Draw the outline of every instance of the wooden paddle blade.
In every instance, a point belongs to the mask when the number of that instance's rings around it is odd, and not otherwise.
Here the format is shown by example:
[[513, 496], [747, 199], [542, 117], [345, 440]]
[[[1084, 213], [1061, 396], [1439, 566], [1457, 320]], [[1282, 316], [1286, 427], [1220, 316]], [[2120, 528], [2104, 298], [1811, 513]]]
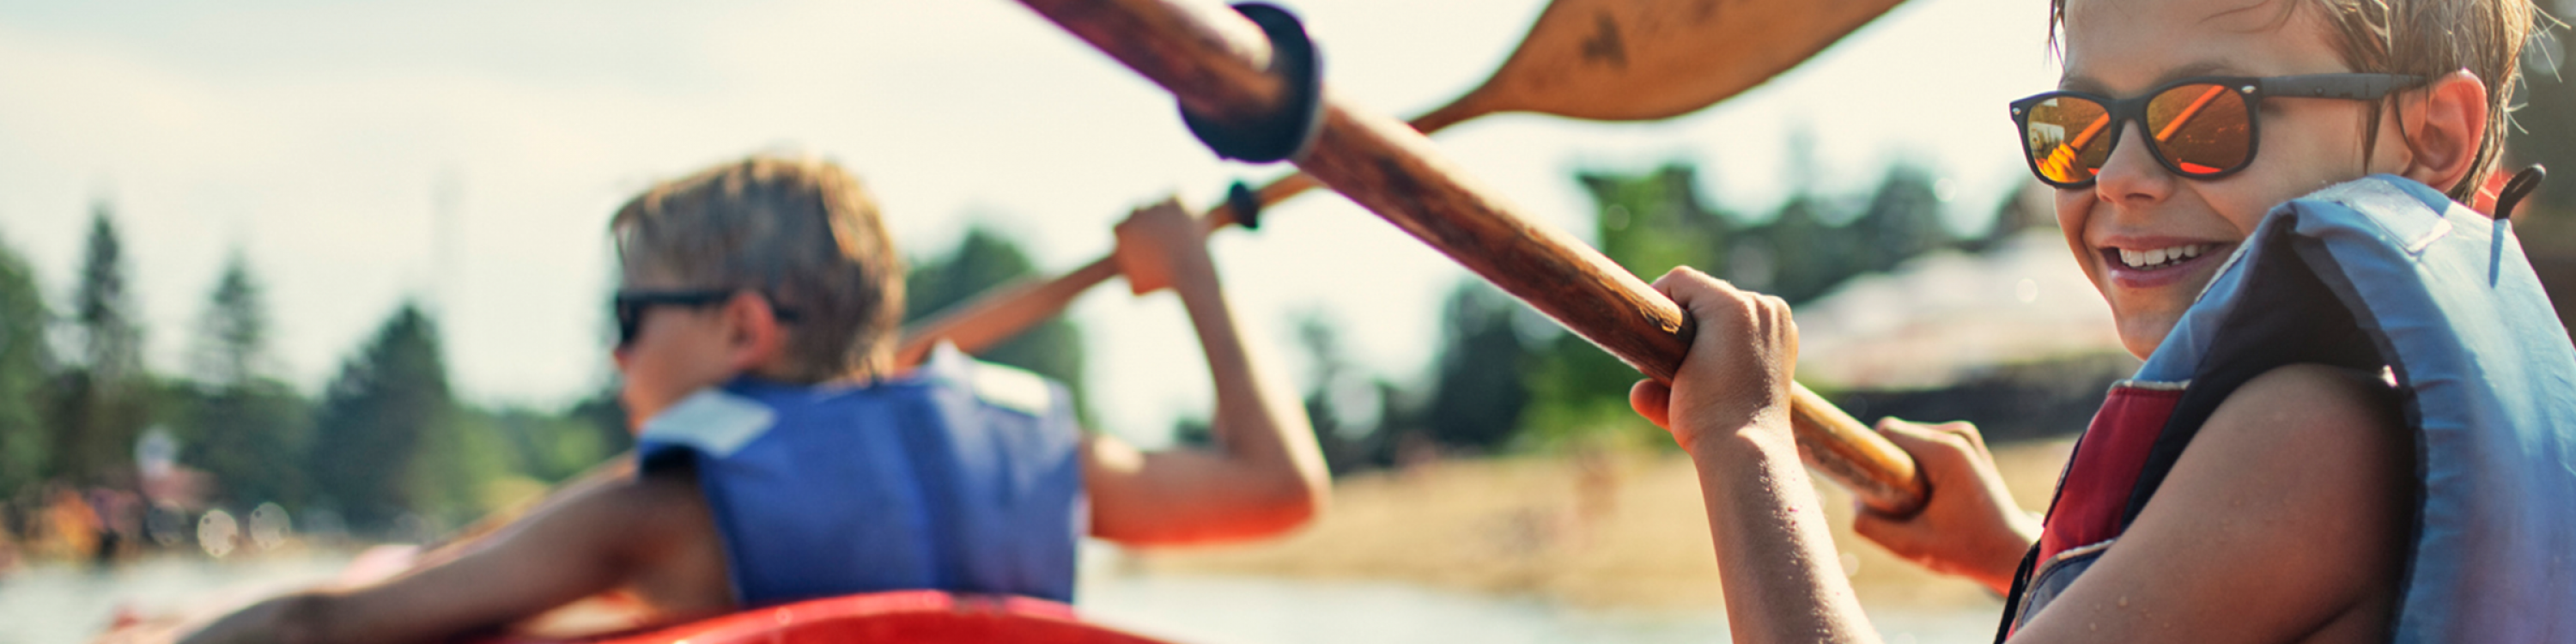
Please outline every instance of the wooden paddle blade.
[[1902, 0], [1810, 1], [1806, 0], [1555, 0], [1544, 10], [1521, 45], [1485, 85], [1460, 102], [1492, 111], [1530, 111], [1584, 119], [1613, 121], [1662, 119], [1692, 112], [1749, 89], [1802, 62], [1896, 5]]

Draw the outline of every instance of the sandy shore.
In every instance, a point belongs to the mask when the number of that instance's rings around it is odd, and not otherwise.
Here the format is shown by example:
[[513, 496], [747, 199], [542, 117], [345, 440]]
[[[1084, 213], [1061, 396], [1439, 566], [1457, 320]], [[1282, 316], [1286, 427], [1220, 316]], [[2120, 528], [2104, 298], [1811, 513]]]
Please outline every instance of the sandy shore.
[[[1694, 472], [1686, 458], [1676, 453], [1445, 461], [1405, 471], [1352, 476], [1337, 483], [1332, 510], [1311, 527], [1287, 539], [1251, 546], [1130, 552], [1120, 566], [1125, 572], [1240, 575], [1386, 580], [1476, 592], [1539, 596], [1590, 609], [1711, 610], [1723, 603]], [[1819, 481], [1841, 559], [1861, 598], [1868, 605], [1938, 608], [1995, 603], [1991, 594], [1972, 583], [1933, 575], [1862, 540], [1850, 531], [1851, 501], [1838, 487]], [[2068, 439], [2000, 447], [1996, 456], [2022, 507], [2043, 509], [2073, 442]]]

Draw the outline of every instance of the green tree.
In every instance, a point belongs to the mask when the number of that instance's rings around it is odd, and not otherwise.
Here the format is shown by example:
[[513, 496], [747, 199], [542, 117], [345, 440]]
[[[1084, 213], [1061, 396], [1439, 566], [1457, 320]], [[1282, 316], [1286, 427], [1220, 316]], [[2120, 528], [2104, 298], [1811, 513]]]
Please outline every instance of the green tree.
[[[635, 443], [627, 413], [620, 399], [623, 385], [621, 378], [612, 377], [590, 395], [574, 403], [563, 415], [578, 424], [588, 435], [588, 439], [565, 438], [560, 440], [585, 442], [598, 445], [602, 454], [619, 454], [632, 449]], [[547, 480], [560, 480], [559, 477], [537, 474]], [[551, 470], [540, 468], [531, 472], [547, 472]]]
[[1393, 455], [1386, 428], [1392, 414], [1393, 385], [1366, 375], [1352, 362], [1342, 344], [1340, 330], [1320, 311], [1300, 315], [1297, 325], [1298, 345], [1308, 354], [1311, 371], [1302, 401], [1330, 470], [1335, 476], [1391, 465]]
[[[998, 231], [979, 225], [971, 227], [951, 252], [925, 261], [916, 260], [906, 280], [906, 323], [911, 322], [1010, 282], [1039, 275], [1019, 244]], [[978, 355], [979, 359], [1016, 366], [1064, 383], [1075, 398], [1077, 409], [1084, 409], [1083, 351], [1079, 328], [1061, 315], [1032, 327], [1013, 338]]]
[[1695, 167], [1685, 164], [1671, 164], [1640, 176], [1588, 172], [1578, 173], [1577, 178], [1595, 200], [1596, 236], [1602, 252], [1636, 275], [1649, 281], [1678, 266], [1690, 266], [1722, 276], [1728, 259], [1727, 244], [1734, 229], [1728, 216], [1707, 206], [1698, 191]]
[[1753, 232], [1752, 236], [1763, 241], [1770, 258], [1770, 287], [1763, 290], [1794, 304], [1803, 303], [1823, 294], [1852, 274], [1850, 244], [1841, 230], [1826, 224], [1826, 201], [1812, 194], [1799, 194], [1785, 203], [1773, 221]]
[[130, 471], [131, 447], [149, 418], [150, 390], [141, 355], [143, 338], [121, 243], [114, 224], [112, 208], [103, 201], [95, 206], [72, 310], [75, 344], [80, 353], [78, 367], [62, 375], [58, 383], [53, 444], [56, 448], [57, 473], [82, 483], [102, 483]]
[[13, 249], [0, 242], [0, 499], [8, 498], [27, 485], [38, 481], [51, 470], [52, 443], [46, 432], [40, 402], [48, 371], [53, 367], [46, 334], [52, 315], [30, 267]]
[[1881, 272], [1890, 270], [1917, 255], [1953, 246], [1953, 236], [1942, 220], [1943, 207], [1935, 181], [1927, 170], [1909, 163], [1899, 163], [1890, 169], [1861, 215], [1844, 227], [1857, 249], [1848, 268], [1862, 272]]
[[[1691, 266], [1721, 278], [1756, 277], [1760, 282], [1744, 284], [1747, 288], [1769, 288], [1768, 238], [1743, 236], [1737, 231], [1731, 215], [1712, 208], [1698, 191], [1697, 168], [1686, 164], [1672, 164], [1644, 174], [1581, 173], [1577, 177], [1595, 200], [1596, 231], [1603, 253], [1642, 278], [1651, 280], [1676, 266]], [[1576, 334], [1557, 333], [1536, 342], [1522, 378], [1530, 397], [1529, 408], [1520, 421], [1523, 436], [1540, 444], [1560, 444], [1578, 437], [1653, 429], [1628, 409], [1626, 392], [1637, 377], [1636, 370]], [[1763, 263], [1742, 272], [1732, 270], [1746, 263]]]
[[[549, 414], [523, 408], [507, 408], [493, 411], [473, 410], [471, 414], [496, 428], [496, 433], [508, 442], [508, 449], [518, 456], [509, 468], [543, 482], [560, 481], [594, 466], [625, 448], [626, 444], [612, 442], [597, 429], [592, 420], [579, 412], [580, 406], [561, 414]], [[619, 436], [627, 436], [621, 427]]]
[[501, 498], [502, 493], [531, 490], [495, 490], [495, 484], [519, 478], [526, 455], [518, 450], [502, 425], [491, 412], [452, 402], [421, 435], [417, 452], [413, 455], [408, 482], [409, 499], [405, 507], [433, 520], [433, 525], [454, 525], [467, 522], [516, 498]]
[[1442, 321], [1443, 336], [1435, 361], [1433, 391], [1419, 421], [1430, 439], [1445, 446], [1485, 450], [1500, 449], [1515, 436], [1520, 418], [1531, 397], [1523, 375], [1531, 354], [1513, 320], [1524, 305], [1482, 280], [1468, 280], [1452, 291], [1445, 305]]
[[382, 528], [396, 515], [436, 499], [435, 490], [423, 490], [420, 452], [442, 440], [434, 435], [447, 425], [453, 408], [436, 325], [415, 302], [406, 301], [342, 367], [323, 394], [316, 416], [316, 438], [307, 460], [316, 487], [314, 500], [336, 508], [354, 528]]
[[190, 359], [193, 383], [178, 435], [190, 443], [181, 458], [214, 476], [220, 485], [219, 497], [240, 508], [271, 500], [300, 506], [309, 485], [299, 464], [312, 437], [305, 401], [276, 376], [267, 346], [272, 330], [262, 285], [237, 250], [229, 259], [200, 317]]

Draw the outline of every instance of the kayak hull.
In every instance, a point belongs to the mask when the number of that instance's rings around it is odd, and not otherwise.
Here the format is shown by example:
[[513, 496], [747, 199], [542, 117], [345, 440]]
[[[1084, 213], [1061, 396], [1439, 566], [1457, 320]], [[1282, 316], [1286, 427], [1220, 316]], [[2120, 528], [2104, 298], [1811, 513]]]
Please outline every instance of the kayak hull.
[[[787, 644], [865, 641], [912, 644], [1011, 642], [1034, 644], [1165, 644], [1169, 642], [1081, 621], [1069, 605], [1039, 599], [1016, 597], [959, 596], [937, 591], [922, 590], [864, 594], [813, 600], [761, 609], [638, 633], [569, 641], [602, 644]], [[489, 644], [531, 644], [560, 643], [568, 641], [501, 638]]]

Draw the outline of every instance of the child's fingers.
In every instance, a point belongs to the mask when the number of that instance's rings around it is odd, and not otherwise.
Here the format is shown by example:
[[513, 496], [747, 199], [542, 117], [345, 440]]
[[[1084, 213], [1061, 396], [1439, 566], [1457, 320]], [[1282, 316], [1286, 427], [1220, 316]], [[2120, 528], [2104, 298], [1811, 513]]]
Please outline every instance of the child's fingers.
[[1918, 459], [1937, 459], [1963, 466], [1980, 459], [1986, 450], [1980, 434], [1971, 423], [1957, 422], [1929, 425], [1888, 417], [1880, 420], [1875, 427], [1881, 434]]
[[1653, 288], [1673, 300], [1686, 311], [1693, 311], [1696, 304], [1713, 296], [1721, 296], [1728, 291], [1733, 291], [1731, 286], [1689, 266], [1677, 266], [1655, 280], [1652, 284]]
[[1669, 417], [1670, 398], [1671, 392], [1668, 386], [1650, 379], [1639, 380], [1632, 388], [1629, 397], [1633, 409], [1641, 416], [1660, 428], [1670, 430]]
[[1176, 197], [1167, 197], [1162, 201], [1140, 208], [1132, 214], [1131, 218], [1159, 223], [1167, 221], [1189, 222], [1191, 216]]
[[1114, 229], [1119, 244], [1115, 254], [1116, 261], [1135, 294], [1141, 295], [1166, 288], [1172, 281], [1172, 254], [1183, 251], [1189, 244], [1203, 243], [1195, 222], [1177, 199], [1167, 198], [1162, 201], [1136, 209]]
[[1981, 473], [1991, 461], [1980, 435], [1972, 424], [1961, 422], [1927, 425], [1890, 417], [1882, 419], [1876, 426], [1880, 434], [1915, 458], [1925, 475], [1926, 481], [1933, 489], [1967, 490], [1982, 487]]
[[1769, 296], [1741, 290], [1731, 284], [1688, 266], [1678, 266], [1653, 282], [1654, 289], [1670, 298], [1690, 317], [1699, 323], [1698, 337], [1694, 341], [1716, 335], [1732, 335], [1740, 329], [1769, 327], [1775, 318], [1786, 319], [1788, 309], [1785, 303]]

